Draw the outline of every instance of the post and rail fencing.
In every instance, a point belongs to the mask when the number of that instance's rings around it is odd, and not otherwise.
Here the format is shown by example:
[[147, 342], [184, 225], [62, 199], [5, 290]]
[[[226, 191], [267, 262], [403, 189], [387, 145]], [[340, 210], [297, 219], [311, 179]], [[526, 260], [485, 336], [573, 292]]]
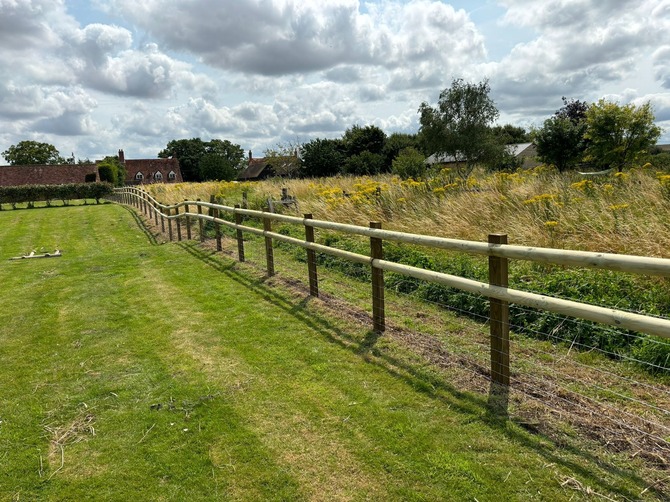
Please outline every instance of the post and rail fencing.
[[[553, 265], [599, 269], [670, 278], [670, 259], [509, 245], [505, 234], [491, 234], [487, 243], [406, 233], [381, 229], [381, 222], [372, 222], [366, 227], [313, 219], [312, 214], [305, 214], [303, 218], [200, 201], [187, 201], [165, 206], [140, 188], [126, 187], [115, 190], [115, 199], [122, 203], [135, 206], [157, 224], [160, 219], [163, 230], [167, 219], [169, 239], [173, 241], [172, 222], [176, 223], [178, 241], [182, 239], [181, 222], [186, 222], [187, 233], [190, 238], [192, 220], [198, 220], [202, 240], [202, 223], [208, 221], [215, 224], [218, 238], [221, 224], [235, 230], [239, 260], [244, 261], [244, 232], [264, 237], [267, 275], [275, 275], [273, 241], [280, 241], [304, 248], [307, 255], [307, 271], [311, 295], [319, 296], [316, 253], [322, 253], [372, 267], [372, 329], [379, 334], [385, 330], [384, 293], [384, 271], [391, 272], [484, 296], [490, 299], [490, 370], [492, 403], [498, 408], [506, 409], [506, 394], [510, 381], [509, 325], [509, 304], [511, 303], [670, 339], [670, 319], [629, 312], [508, 288], [508, 260], [524, 260]], [[487, 283], [384, 260], [383, 241], [390, 241], [479, 255], [489, 256], [489, 279]], [[370, 238], [370, 255], [363, 255], [315, 243], [315, 229], [321, 229]], [[271, 225], [275, 221], [304, 226], [305, 240], [273, 232]], [[243, 217], [260, 219], [263, 224], [263, 229], [242, 225]], [[222, 219], [219, 215], [228, 213], [233, 221]]]

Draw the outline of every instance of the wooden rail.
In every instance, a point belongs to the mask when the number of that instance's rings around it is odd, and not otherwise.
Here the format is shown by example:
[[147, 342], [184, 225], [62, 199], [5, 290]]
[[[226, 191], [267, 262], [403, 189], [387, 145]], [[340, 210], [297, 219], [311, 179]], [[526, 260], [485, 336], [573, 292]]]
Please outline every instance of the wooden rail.
[[[369, 227], [365, 227], [313, 219], [311, 214], [306, 214], [303, 218], [233, 207], [199, 201], [186, 201], [171, 205], [161, 204], [145, 191], [135, 187], [116, 189], [116, 197], [122, 203], [134, 205], [150, 218], [168, 220], [170, 241], [173, 239], [172, 219], [179, 223], [183, 218], [190, 229], [190, 220], [198, 219], [201, 239], [203, 222], [208, 221], [234, 229], [236, 233], [239, 260], [244, 261], [244, 232], [260, 236], [265, 239], [267, 274], [274, 275], [273, 241], [281, 241], [306, 249], [311, 295], [318, 296], [318, 276], [314, 253], [319, 252], [371, 267], [372, 279], [373, 331], [381, 332], [385, 331], [383, 271], [388, 271], [485, 296], [491, 300], [490, 320], [491, 328], [491, 370], [492, 388], [507, 388], [510, 380], [509, 355], [509, 304], [512, 303], [653, 335], [670, 338], [670, 319], [642, 315], [508, 288], [508, 261], [512, 259], [566, 266], [592, 268], [663, 277], [670, 277], [670, 259], [637, 256], [508, 245], [506, 235], [491, 234], [487, 243], [452, 239], [393, 231], [383, 230], [380, 222], [371, 222]], [[383, 259], [383, 241], [392, 241], [435, 248], [489, 256], [489, 282], [486, 283], [389, 261]], [[370, 255], [364, 255], [330, 247], [315, 242], [314, 229], [326, 229], [370, 238]], [[272, 232], [272, 221], [277, 221], [305, 226], [305, 240]], [[263, 229], [242, 225], [242, 217], [255, 218], [263, 221]], [[234, 222], [218, 217], [224, 213], [232, 215]], [[191, 206], [196, 206], [197, 212], [190, 212]], [[177, 239], [181, 240], [180, 224]]]

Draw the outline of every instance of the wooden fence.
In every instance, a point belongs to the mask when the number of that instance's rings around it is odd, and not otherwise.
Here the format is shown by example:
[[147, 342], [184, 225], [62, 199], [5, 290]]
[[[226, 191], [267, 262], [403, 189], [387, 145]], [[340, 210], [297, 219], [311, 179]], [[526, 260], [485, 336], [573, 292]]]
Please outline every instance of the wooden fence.
[[[193, 223], [198, 223], [200, 239], [204, 239], [203, 222], [214, 222], [216, 229], [217, 249], [221, 250], [221, 224], [236, 230], [239, 261], [245, 261], [243, 236], [245, 232], [264, 237], [267, 275], [274, 275], [273, 241], [282, 241], [306, 249], [310, 295], [318, 296], [318, 272], [315, 252], [319, 252], [372, 267], [372, 309], [373, 331], [380, 333], [385, 330], [384, 295], [384, 270], [482, 295], [490, 299], [490, 351], [492, 394], [504, 394], [510, 382], [509, 345], [509, 304], [512, 303], [653, 335], [670, 338], [670, 319], [642, 315], [508, 288], [508, 263], [510, 259], [531, 261], [548, 264], [618, 271], [643, 275], [670, 277], [670, 259], [508, 245], [505, 234], [491, 234], [487, 243], [459, 240], [384, 230], [380, 222], [370, 222], [370, 227], [365, 227], [312, 219], [312, 214], [305, 214], [303, 218], [221, 205], [200, 201], [186, 201], [173, 205], [164, 205], [139, 188], [128, 187], [114, 190], [117, 200], [125, 204], [134, 205], [168, 232], [169, 239], [183, 240], [183, 225], [189, 240]], [[489, 281], [486, 283], [384, 260], [383, 249], [384, 240], [488, 256], [489, 262]], [[324, 229], [370, 238], [370, 255], [363, 255], [315, 243], [314, 229]], [[304, 240], [271, 231], [273, 220], [304, 226]], [[242, 216], [260, 219], [263, 223], [263, 229], [242, 225]], [[230, 214], [235, 222], [219, 218], [224, 213]]]

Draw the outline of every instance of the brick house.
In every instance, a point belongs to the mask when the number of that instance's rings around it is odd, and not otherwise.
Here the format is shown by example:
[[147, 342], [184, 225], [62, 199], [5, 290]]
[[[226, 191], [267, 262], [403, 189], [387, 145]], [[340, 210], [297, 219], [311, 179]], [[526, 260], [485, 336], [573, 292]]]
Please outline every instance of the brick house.
[[[0, 166], [0, 186], [43, 185], [52, 185], [76, 183], [83, 183], [91, 181], [100, 181], [97, 164], [89, 164], [34, 165]], [[125, 166], [127, 172], [125, 184], [129, 185], [151, 183], [175, 183], [183, 181], [177, 158], [161, 159], [125, 159], [123, 150], [119, 150], [119, 159]]]
[[119, 161], [125, 165], [126, 171], [126, 185], [131, 185], [155, 183], [174, 183], [183, 182], [183, 180], [179, 165], [178, 159], [174, 158], [140, 159], [125, 159], [124, 150], [119, 150], [118, 155]]

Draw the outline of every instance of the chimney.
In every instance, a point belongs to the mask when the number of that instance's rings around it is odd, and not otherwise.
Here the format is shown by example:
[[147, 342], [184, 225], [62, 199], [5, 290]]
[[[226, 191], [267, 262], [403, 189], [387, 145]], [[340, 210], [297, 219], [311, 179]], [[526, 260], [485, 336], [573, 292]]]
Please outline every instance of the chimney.
[[249, 161], [251, 161], [253, 157], [252, 156], [252, 152], [250, 149], [248, 153]]
[[120, 163], [125, 163], [124, 151], [121, 149], [119, 149], [118, 154], [118, 158]]

